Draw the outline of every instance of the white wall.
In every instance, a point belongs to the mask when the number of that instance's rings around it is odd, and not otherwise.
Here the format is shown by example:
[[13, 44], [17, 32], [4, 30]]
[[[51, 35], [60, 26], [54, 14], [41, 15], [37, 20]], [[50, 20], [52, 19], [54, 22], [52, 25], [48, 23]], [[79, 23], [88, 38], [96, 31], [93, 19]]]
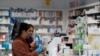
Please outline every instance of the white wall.
[[12, 7], [16, 7], [29, 8], [44, 8], [42, 9], [46, 8], [57, 9], [66, 9], [68, 6], [68, 4], [70, 0], [51, 0], [51, 6], [47, 7], [45, 5], [45, 0], [0, 0], [0, 8], [8, 8], [12, 6]]
[[0, 0], [0, 8], [8, 8], [12, 6], [12, 7], [16, 7], [29, 8], [33, 7], [34, 8], [42, 8], [43, 6], [43, 2], [45, 1], [41, 0]]

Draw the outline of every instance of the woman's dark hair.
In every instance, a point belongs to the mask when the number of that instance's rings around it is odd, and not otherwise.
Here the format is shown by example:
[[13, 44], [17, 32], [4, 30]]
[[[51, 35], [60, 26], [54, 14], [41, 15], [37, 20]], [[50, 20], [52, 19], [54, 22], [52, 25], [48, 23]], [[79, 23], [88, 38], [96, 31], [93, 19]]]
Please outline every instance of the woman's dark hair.
[[26, 23], [20, 22], [22, 23], [18, 22], [14, 24], [13, 30], [11, 35], [13, 40], [14, 39], [16, 38], [14, 37], [21, 35], [23, 30], [27, 31], [29, 27], [27, 26], [30, 26]]
[[30, 25], [29, 23], [28, 28], [32, 27], [33, 28], [35, 27], [31, 24]]

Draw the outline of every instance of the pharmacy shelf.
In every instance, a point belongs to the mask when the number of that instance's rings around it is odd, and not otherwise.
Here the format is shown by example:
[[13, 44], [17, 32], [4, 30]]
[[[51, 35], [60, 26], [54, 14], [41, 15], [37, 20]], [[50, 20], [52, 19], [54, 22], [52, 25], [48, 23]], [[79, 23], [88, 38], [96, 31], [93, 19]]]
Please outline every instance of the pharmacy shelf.
[[[21, 19], [19, 18], [31, 19], [33, 18], [34, 19], [39, 17], [21, 17], [15, 16], [17, 17], [10, 17], [13, 18], [18, 18]], [[61, 19], [61, 17], [40, 17], [41, 19], [45, 18], [43, 19], [52, 19], [50, 18], [57, 19]]]
[[[32, 24], [37, 29], [38, 28], [39, 29], [45, 28], [47, 30], [47, 32], [37, 32], [36, 34], [38, 34], [38, 35], [44, 35], [45, 36], [45, 35], [50, 35], [50, 36], [53, 35], [53, 33], [50, 33], [48, 32], [49, 27], [50, 29], [57, 29], [57, 28], [61, 28], [61, 30], [63, 25], [62, 25], [62, 22], [61, 21], [62, 21], [62, 15], [63, 13], [62, 13], [63, 12], [62, 9], [60, 10], [59, 9], [50, 9], [48, 10], [48, 9], [37, 9], [34, 11], [35, 13], [32, 12], [32, 14], [31, 14], [31, 11], [30, 12], [23, 11], [19, 12], [16, 10], [16, 8], [14, 10], [11, 10], [12, 15], [11, 18], [13, 18], [18, 20], [22, 22], [29, 23], [29, 24]], [[16, 14], [14, 10], [16, 10]], [[18, 12], [20, 15], [17, 14]], [[23, 9], [23, 8], [20, 8], [20, 9]], [[11, 26], [13, 26], [12, 23]], [[21, 16], [21, 15], [23, 15]], [[48, 20], [46, 21], [46, 20]], [[59, 23], [57, 24], [57, 23]], [[28, 10], [28, 9], [27, 9]], [[15, 14], [14, 13], [15, 13]], [[43, 21], [44, 20], [44, 21]]]
[[55, 35], [52, 33], [37, 33], [35, 34], [44, 35]]
[[[0, 48], [0, 50], [7, 50], [4, 48]], [[9, 51], [12, 51], [12, 49], [9, 49]]]
[[43, 18], [46, 19], [61, 19], [61, 17], [41, 17], [42, 20]]
[[87, 25], [89, 26], [90, 25], [97, 25], [99, 23], [88, 23]]
[[[89, 16], [94, 16], [96, 17], [94, 18], [98, 18], [96, 16], [98, 15], [100, 15], [100, 13], [99, 8], [100, 2], [96, 2], [91, 4], [86, 5], [73, 8], [69, 9], [69, 15], [70, 13], [69, 17], [69, 18], [73, 18], [71, 19], [75, 18], [74, 19], [78, 17], [76, 16], [86, 16], [84, 15]], [[91, 13], [90, 10], [91, 9], [91, 12], [93, 10], [92, 8], [94, 8], [94, 11], [92, 12]], [[70, 16], [71, 15], [76, 15], [74, 16]], [[97, 5], [98, 7], [96, 7]], [[87, 11], [87, 9], [88, 9], [88, 10]], [[96, 10], [97, 9], [99, 10]]]
[[9, 32], [0, 32], [0, 34], [7, 34]]
[[[1, 51], [4, 51], [7, 49], [3, 48], [2, 47], [2, 43], [7, 42], [9, 38], [9, 34], [10, 36], [9, 32], [10, 20], [10, 12], [8, 8], [6, 9], [7, 8], [3, 9], [0, 9], [0, 20], [1, 18], [0, 23], [0, 27], [1, 27], [0, 31], [0, 35], [2, 35], [2, 34], [6, 36], [0, 39], [0, 52], [4, 53]], [[4, 26], [6, 27], [2, 29], [2, 26]], [[1, 56], [5, 56], [1, 54], [0, 54]], [[6, 28], [7, 28], [7, 29], [6, 30]], [[8, 52], [9, 52], [9, 51], [8, 50]]]
[[79, 16], [81, 16], [81, 17], [86, 15], [87, 16], [96, 16], [100, 15], [100, 12], [96, 12], [98, 13], [88, 13], [84, 15], [81, 15], [69, 16], [70, 19], [75, 19]]
[[13, 16], [10, 18], [18, 18], [16, 19], [20, 18], [18, 19], [22, 18], [27, 19], [36, 18], [38, 17], [23, 17], [15, 16], [17, 17]]
[[10, 23], [5, 24], [7, 23], [0, 23], [0, 25], [8, 25], [9, 27]]
[[79, 16], [86, 16], [84, 15], [76, 15], [74, 16], [69, 16], [70, 19], [75, 19]]
[[0, 7], [0, 11], [9, 11], [9, 8], [3, 8], [1, 9]]
[[97, 3], [94, 3], [82, 6], [70, 9], [69, 10], [69, 11], [74, 10], [87, 8], [98, 5], [100, 5], [100, 2], [95, 2]]
[[[37, 25], [33, 25], [32, 23], [33, 26], [38, 27], [62, 27], [62, 25], [43, 25], [41, 24]], [[9, 25], [13, 26], [15, 25], [11, 24]]]
[[42, 27], [57, 27], [55, 26], [59, 27], [62, 27], [62, 25], [43, 25], [39, 24], [41, 25], [35, 25], [33, 26]]
[[37, 11], [62, 11], [64, 9], [43, 9], [37, 8]]
[[0, 38], [1, 43], [2, 42], [7, 40], [2, 40]]
[[0, 50], [5, 50], [5, 48], [0, 48]]
[[100, 12], [96, 12], [94, 13], [90, 13], [84, 14], [88, 16], [96, 15], [100, 15]]
[[1, 15], [0, 13], [0, 17], [7, 17], [8, 19], [9, 15]]

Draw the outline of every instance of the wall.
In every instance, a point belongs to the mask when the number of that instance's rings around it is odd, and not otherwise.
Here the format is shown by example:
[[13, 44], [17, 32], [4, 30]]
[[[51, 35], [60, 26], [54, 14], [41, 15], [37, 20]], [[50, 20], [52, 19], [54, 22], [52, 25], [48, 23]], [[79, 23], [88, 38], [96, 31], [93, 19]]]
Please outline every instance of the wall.
[[12, 6], [12, 7], [16, 7], [29, 8], [33, 7], [34, 8], [42, 8], [43, 6], [43, 2], [45, 1], [41, 0], [0, 0], [0, 8], [8, 8]]
[[[47, 8], [52, 9], [69, 9], [69, 2], [73, 1], [75, 0], [51, 0], [51, 6], [47, 7], [45, 5], [45, 0], [0, 0], [0, 8], [8, 8], [12, 6], [12, 7], [16, 7], [27, 8], [39, 8], [44, 9], [46, 8], [49, 9]], [[77, 0], [81, 3], [79, 4], [87, 4], [97, 2], [100, 0]]]
[[45, 5], [45, 0], [0, 0], [0, 8], [8, 8], [12, 6], [12, 7], [16, 7], [27, 8], [44, 8], [42, 9], [46, 8], [57, 9], [67, 9], [68, 5], [68, 4], [70, 0], [51, 0], [51, 6], [47, 7]]

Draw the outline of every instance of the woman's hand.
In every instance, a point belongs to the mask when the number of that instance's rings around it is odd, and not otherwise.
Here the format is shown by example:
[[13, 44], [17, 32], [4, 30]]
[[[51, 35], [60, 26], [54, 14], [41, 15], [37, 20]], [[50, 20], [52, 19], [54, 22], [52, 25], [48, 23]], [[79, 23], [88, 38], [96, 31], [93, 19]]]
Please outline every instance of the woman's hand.
[[36, 47], [36, 44], [34, 40], [30, 45], [32, 47]]

